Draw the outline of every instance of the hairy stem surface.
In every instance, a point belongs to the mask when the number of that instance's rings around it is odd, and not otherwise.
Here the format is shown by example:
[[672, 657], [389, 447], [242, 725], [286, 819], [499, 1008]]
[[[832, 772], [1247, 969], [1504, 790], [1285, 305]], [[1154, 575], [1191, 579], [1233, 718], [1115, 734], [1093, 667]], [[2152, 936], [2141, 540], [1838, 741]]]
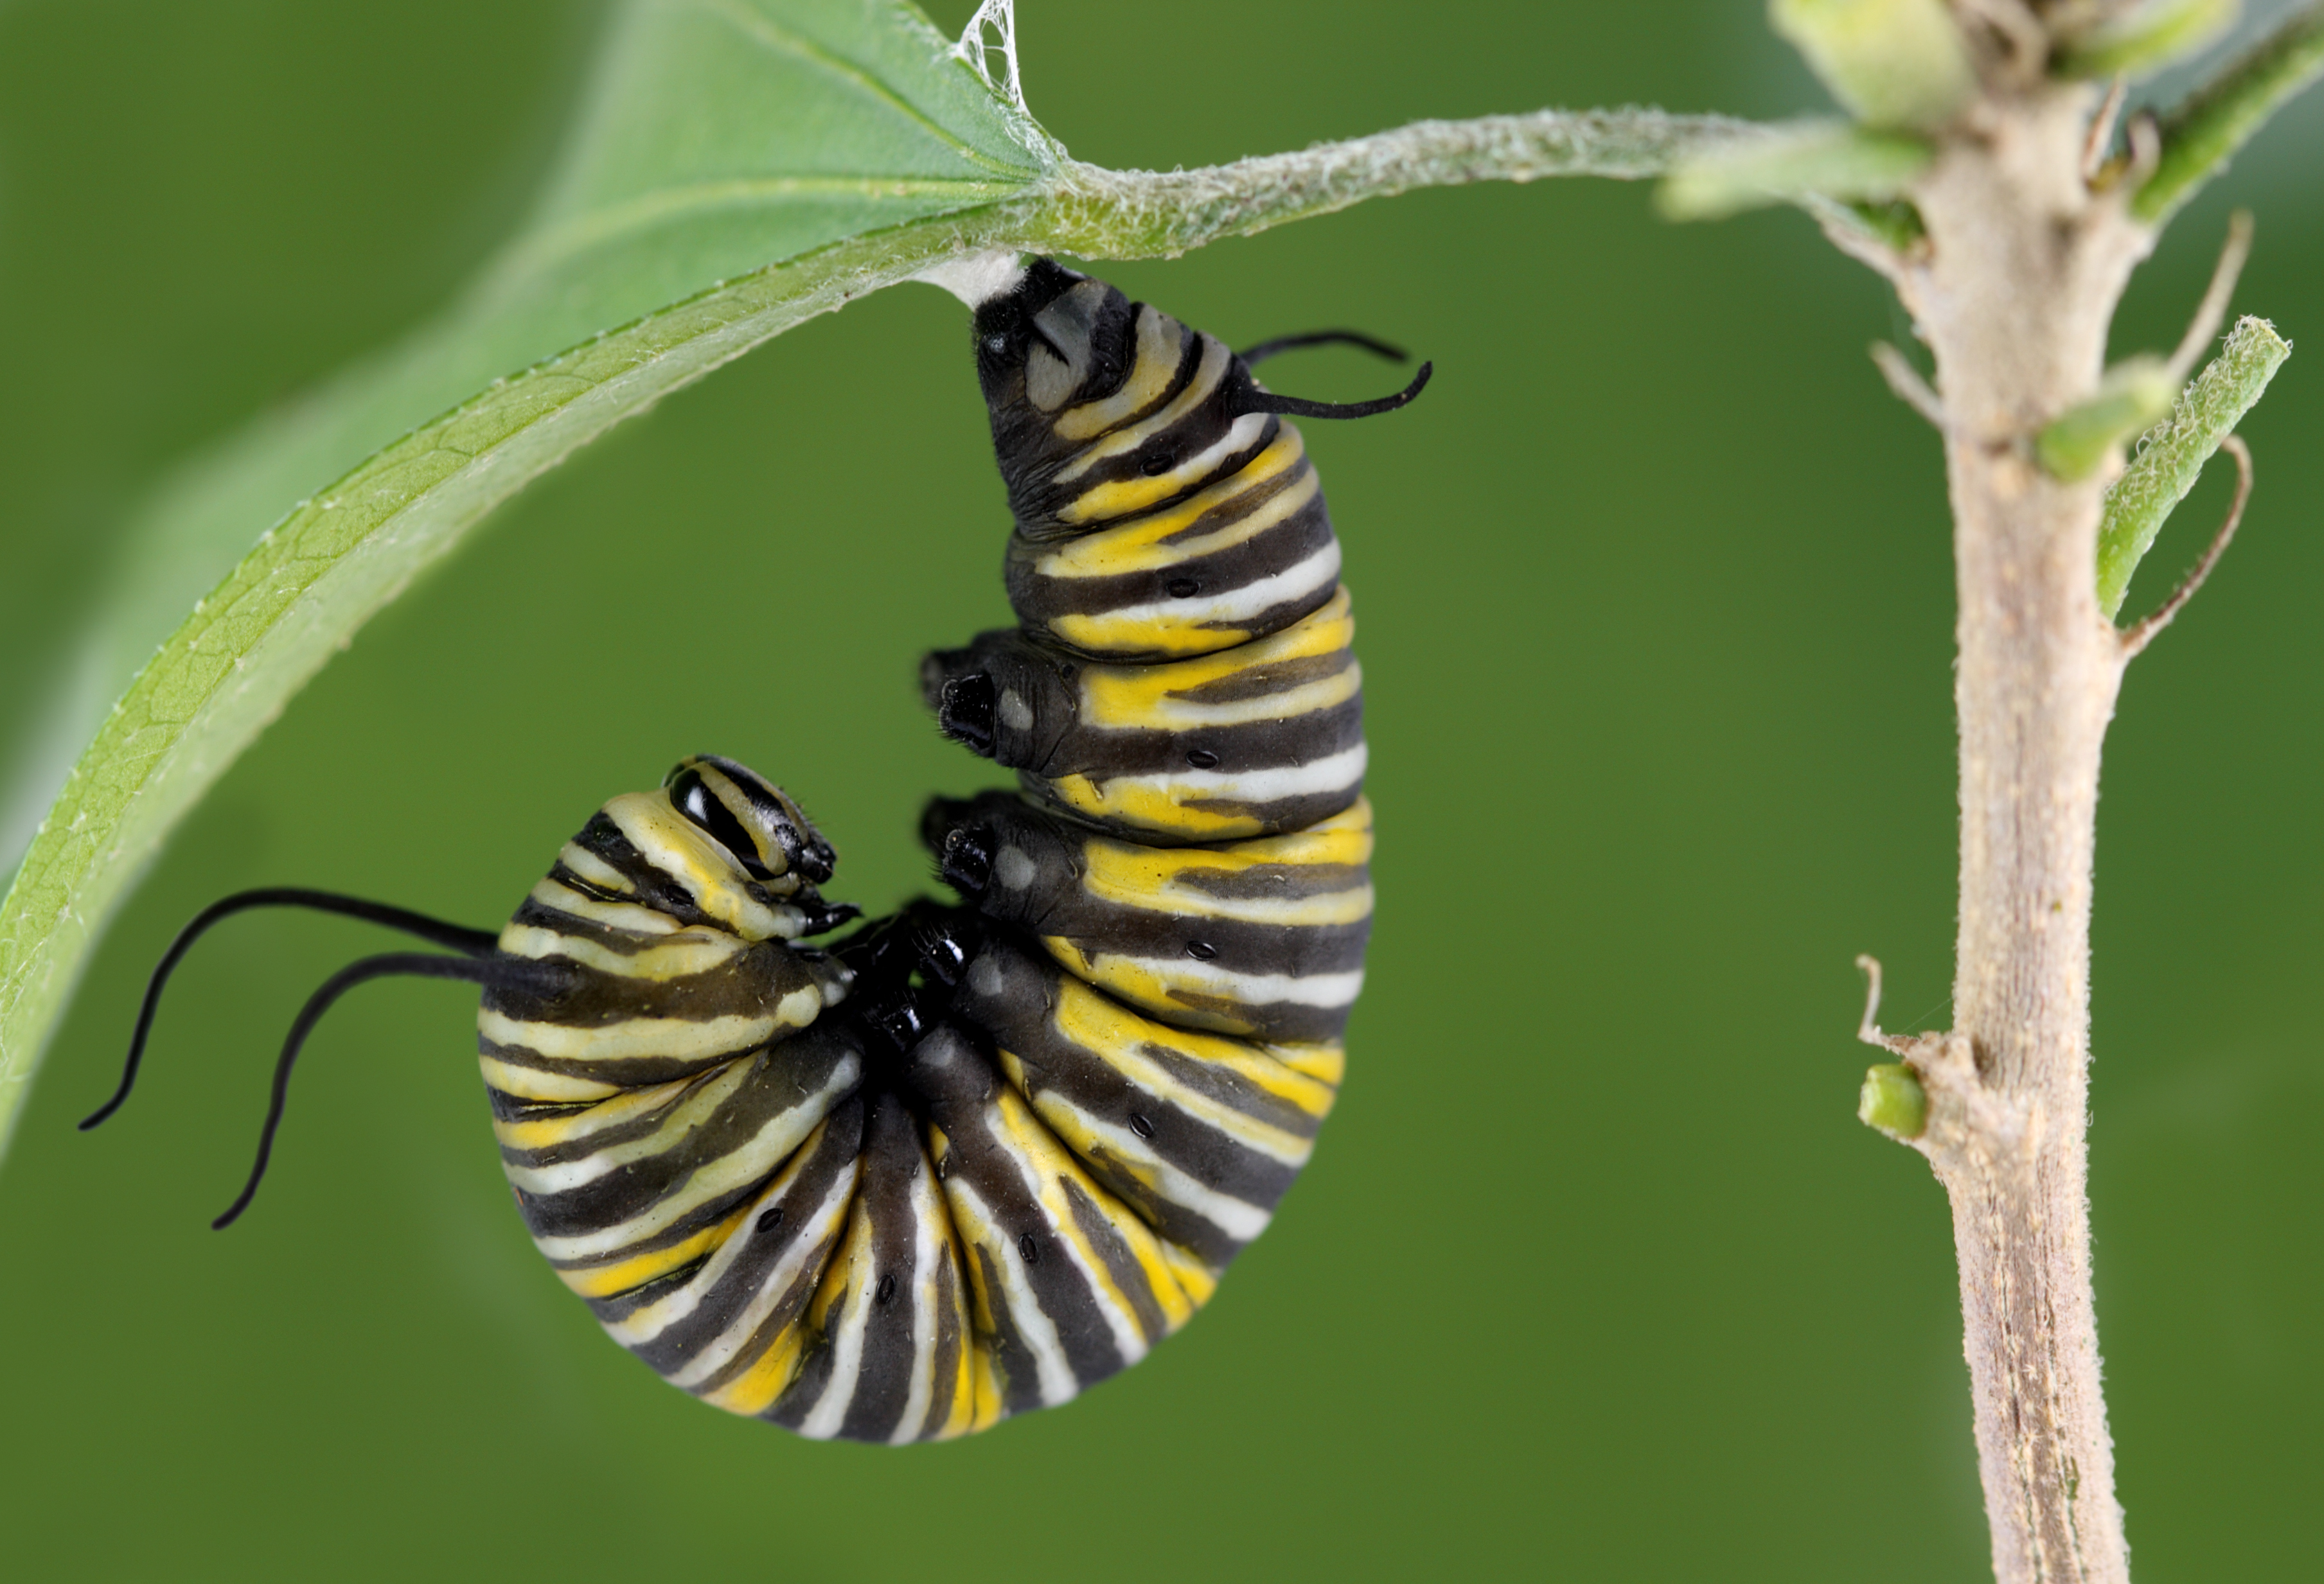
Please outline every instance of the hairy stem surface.
[[2088, 192], [2079, 172], [2092, 90], [2042, 86], [1988, 102], [1915, 189], [1930, 245], [1899, 281], [1934, 351], [1950, 427], [1946, 456], [1956, 530], [1960, 880], [1953, 1030], [1924, 1040], [1911, 1059], [1932, 1091], [1931, 1125], [1922, 1142], [1951, 1200], [1980, 1463], [1998, 1579], [2126, 1580], [2126, 1556], [2103, 1401], [2090, 1283], [2086, 1161], [2089, 912], [2099, 753], [2123, 670], [2123, 643], [2098, 610], [2094, 573], [2103, 481], [2062, 482], [2041, 471], [2027, 443], [2044, 423], [2098, 390], [2108, 322], [2130, 270], [2147, 250], [2147, 233], [2124, 217], [2120, 199]]

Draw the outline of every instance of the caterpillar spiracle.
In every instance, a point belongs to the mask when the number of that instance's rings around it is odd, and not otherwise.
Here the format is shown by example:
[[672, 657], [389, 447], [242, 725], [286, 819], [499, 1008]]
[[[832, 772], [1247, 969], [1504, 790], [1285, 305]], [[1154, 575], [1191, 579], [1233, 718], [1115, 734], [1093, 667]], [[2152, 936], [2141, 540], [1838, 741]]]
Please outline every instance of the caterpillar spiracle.
[[953, 1437], [1066, 1399], [1139, 1359], [1199, 1309], [1298, 1174], [1336, 1094], [1372, 909], [1360, 678], [1339, 548], [1293, 416], [1359, 417], [1404, 405], [1429, 376], [1379, 401], [1337, 405], [1277, 397], [1249, 372], [1264, 355], [1330, 339], [1403, 355], [1346, 331], [1288, 337], [1241, 354], [1098, 281], [1038, 259], [968, 272], [977, 369], [1013, 519], [1005, 583], [1019, 625], [926, 657], [921, 687], [946, 735], [1018, 773], [1020, 790], [930, 802], [921, 829], [958, 904], [922, 900], [820, 949], [804, 944], [857, 916], [821, 897], [837, 861], [830, 844], [779, 787], [733, 760], [702, 755], [597, 810], [496, 935], [332, 892], [273, 888], [225, 898], [181, 930], [152, 975], [109, 1115], [129, 1094], [167, 978], [195, 940], [220, 919], [255, 907], [296, 905], [374, 921], [444, 949], [365, 957], [326, 981], [298, 1015], [281, 1054], [256, 1165], [220, 1227], [243, 1212], [264, 1172], [299, 1048], [330, 1004], [360, 982], [393, 974], [466, 980], [480, 986], [479, 1059], [504, 1169], [534, 1244], [612, 1335], [671, 1383], [715, 1404], [812, 1435], [899, 1443]]

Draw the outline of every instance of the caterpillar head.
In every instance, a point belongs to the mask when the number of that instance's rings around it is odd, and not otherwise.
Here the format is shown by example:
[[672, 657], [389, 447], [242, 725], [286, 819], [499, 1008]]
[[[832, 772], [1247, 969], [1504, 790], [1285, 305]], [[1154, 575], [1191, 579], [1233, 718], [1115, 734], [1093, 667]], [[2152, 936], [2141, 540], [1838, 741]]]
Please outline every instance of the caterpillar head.
[[665, 778], [664, 788], [674, 808], [727, 850], [752, 877], [779, 897], [830, 880], [836, 863], [835, 850], [793, 801], [765, 778], [732, 760], [699, 754], [681, 761]]
[[1077, 536], [1178, 498], [1239, 470], [1274, 435], [1277, 420], [1254, 409], [1260, 395], [1233, 352], [1149, 305], [1131, 302], [1116, 288], [1047, 261], [1036, 261], [1012, 290], [982, 302], [975, 317], [976, 355], [999, 463], [1020, 533], [1037, 542]]
[[973, 322], [980, 382], [998, 433], [1005, 417], [1042, 426], [1080, 391], [1093, 395], [1119, 386], [1131, 359], [1134, 307], [1116, 288], [1046, 260], [1035, 260], [1014, 288], [979, 305]]

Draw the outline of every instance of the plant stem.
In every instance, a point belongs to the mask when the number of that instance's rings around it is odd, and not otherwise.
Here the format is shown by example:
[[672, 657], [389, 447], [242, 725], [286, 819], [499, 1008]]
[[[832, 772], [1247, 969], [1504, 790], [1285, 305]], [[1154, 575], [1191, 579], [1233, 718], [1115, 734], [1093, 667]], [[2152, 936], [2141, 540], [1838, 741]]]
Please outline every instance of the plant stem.
[[2044, 424], [2099, 389], [2107, 327], [2127, 276], [2151, 240], [2114, 196], [2090, 194], [2080, 175], [2093, 89], [2034, 85], [1990, 98], [1915, 189], [1930, 245], [1896, 272], [1900, 288], [1933, 348], [1950, 422], [1946, 457], [1955, 523], [1961, 843], [1954, 1029], [1916, 1043], [1907, 1058], [1931, 1092], [1930, 1126], [1921, 1141], [1952, 1202], [1979, 1460], [1999, 1580], [2126, 1580], [2126, 1557], [2102, 1395], [2090, 1283], [2086, 1180], [2089, 927], [2099, 752], [2125, 664], [2120, 637], [2098, 612], [2094, 573], [2103, 479], [2065, 483], [2041, 471], [2027, 444]]
[[1189, 170], [1117, 170], [1071, 161], [1061, 167], [1038, 197], [1040, 244], [1089, 259], [1173, 256], [1226, 236], [1251, 235], [1272, 226], [1419, 188], [1494, 180], [1522, 182], [1567, 175], [1637, 180], [1665, 175], [1676, 164], [1726, 149], [1754, 145], [1777, 134], [1775, 128], [1720, 115], [1676, 115], [1652, 108], [1627, 107], [1419, 122], [1369, 136]]

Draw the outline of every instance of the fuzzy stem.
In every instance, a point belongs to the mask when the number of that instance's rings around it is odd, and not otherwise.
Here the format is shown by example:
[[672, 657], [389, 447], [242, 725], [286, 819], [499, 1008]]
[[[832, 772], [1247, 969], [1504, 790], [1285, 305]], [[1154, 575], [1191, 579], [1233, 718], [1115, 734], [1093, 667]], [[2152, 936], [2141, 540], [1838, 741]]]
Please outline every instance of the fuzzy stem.
[[1038, 196], [1043, 244], [1080, 256], [1113, 258], [1173, 256], [1222, 237], [1250, 235], [1284, 223], [1414, 189], [1487, 180], [1526, 181], [1564, 175], [1639, 180], [1662, 176], [1683, 161], [1766, 140], [1775, 129], [1720, 115], [1674, 115], [1650, 107], [1606, 110], [1550, 110], [1459, 121], [1424, 121], [1369, 136], [1189, 170], [1118, 170], [1067, 161]]
[[2099, 751], [2122, 672], [2121, 646], [2098, 608], [2094, 572], [2102, 486], [2098, 477], [2067, 482], [2038, 466], [2028, 443], [2047, 424], [2099, 390], [2108, 322], [2130, 270], [2147, 250], [2149, 234], [2124, 219], [2120, 199], [2091, 196], [2080, 176], [2093, 88], [2038, 86], [1989, 100], [1973, 134], [1952, 138], [1914, 194], [1931, 238], [1925, 255], [1899, 271], [1898, 283], [1933, 348], [1949, 419], [1947, 465], [1955, 518], [1961, 843], [1954, 1029], [1907, 1054], [1930, 1094], [1930, 1126], [1921, 1140], [1951, 1200], [1980, 1461], [1997, 1578], [2005, 1584], [2128, 1578], [2102, 1395], [2090, 1284], [2085, 1160], [2089, 912]]

